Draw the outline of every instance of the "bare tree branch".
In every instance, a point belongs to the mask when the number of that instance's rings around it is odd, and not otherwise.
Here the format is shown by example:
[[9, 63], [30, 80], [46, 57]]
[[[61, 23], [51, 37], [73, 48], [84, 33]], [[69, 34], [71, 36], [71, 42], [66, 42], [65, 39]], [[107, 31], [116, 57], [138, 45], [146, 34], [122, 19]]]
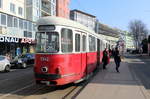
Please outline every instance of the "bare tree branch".
[[137, 49], [138, 49], [140, 45], [140, 44], [142, 41], [142, 40], [146, 38], [148, 33], [148, 30], [145, 24], [140, 20], [132, 20], [134, 21], [130, 21], [129, 24], [129, 30], [131, 34], [131, 36], [132, 34], [135, 42], [136, 48]]

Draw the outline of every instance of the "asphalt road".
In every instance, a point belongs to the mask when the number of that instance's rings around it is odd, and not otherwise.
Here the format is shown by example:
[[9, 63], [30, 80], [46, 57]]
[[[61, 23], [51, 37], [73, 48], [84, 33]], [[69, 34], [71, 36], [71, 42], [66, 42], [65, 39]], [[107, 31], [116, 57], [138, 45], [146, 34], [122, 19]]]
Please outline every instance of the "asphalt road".
[[79, 84], [69, 84], [64, 86], [58, 87], [50, 87], [42, 85], [36, 85], [35, 82], [34, 78], [33, 67], [30, 67], [26, 69], [12, 69], [10, 72], [6, 73], [0, 72], [0, 99], [70, 99], [77, 96], [77, 95], [84, 87], [87, 83], [88, 82], [83, 82]]
[[127, 57], [129, 65], [131, 72], [133, 72], [138, 78], [147, 91], [150, 93], [150, 56], [148, 56], [142, 55], [144, 56], [136, 55], [131, 55]]
[[[26, 69], [12, 69], [11, 72], [6, 73], [0, 72], [0, 99], [70, 99], [76, 97], [80, 92], [85, 87], [88, 82], [89, 81], [78, 84], [69, 84], [64, 86], [58, 87], [51, 87], [40, 85], [36, 85], [35, 83], [33, 71], [33, 67], [30, 67]], [[140, 56], [131, 55], [126, 58], [128, 62], [131, 72], [135, 74], [147, 90], [150, 90], [150, 57]]]

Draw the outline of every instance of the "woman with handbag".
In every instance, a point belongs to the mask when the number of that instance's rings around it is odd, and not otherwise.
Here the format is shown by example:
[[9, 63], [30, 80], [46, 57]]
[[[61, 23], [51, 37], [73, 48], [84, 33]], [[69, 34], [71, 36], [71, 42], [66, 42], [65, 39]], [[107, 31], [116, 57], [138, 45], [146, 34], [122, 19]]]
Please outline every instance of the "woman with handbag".
[[109, 60], [107, 48], [105, 48], [105, 50], [103, 52], [103, 56], [102, 60], [103, 64], [103, 69], [106, 69], [106, 65], [108, 64]]

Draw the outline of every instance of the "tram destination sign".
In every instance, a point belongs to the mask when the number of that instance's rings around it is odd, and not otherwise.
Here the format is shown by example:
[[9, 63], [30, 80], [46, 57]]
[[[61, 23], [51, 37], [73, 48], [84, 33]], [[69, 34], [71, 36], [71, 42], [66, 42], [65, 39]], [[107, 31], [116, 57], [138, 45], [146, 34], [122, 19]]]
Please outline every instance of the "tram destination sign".
[[42, 25], [38, 26], [38, 28], [39, 31], [44, 31], [55, 30], [55, 26], [53, 25]]

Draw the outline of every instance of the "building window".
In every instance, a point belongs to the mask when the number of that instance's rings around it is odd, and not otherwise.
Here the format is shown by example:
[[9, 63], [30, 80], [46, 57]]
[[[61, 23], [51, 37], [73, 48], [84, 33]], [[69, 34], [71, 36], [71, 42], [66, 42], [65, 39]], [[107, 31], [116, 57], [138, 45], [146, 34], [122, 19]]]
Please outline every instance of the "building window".
[[39, 0], [36, 0], [36, 6], [38, 9], [39, 5]]
[[28, 32], [28, 37], [32, 38], [32, 32]]
[[15, 4], [11, 3], [10, 4], [10, 12], [15, 13], [16, 13], [15, 10]]
[[0, 8], [4, 7], [3, 6], [3, 0], [0, 0]]
[[19, 28], [22, 29], [23, 29], [23, 20], [21, 19], [19, 19]]
[[32, 32], [24, 31], [24, 37], [27, 37], [32, 38]]
[[36, 16], [39, 16], [39, 10], [36, 10]]
[[2, 14], [1, 15], [1, 23], [2, 25], [6, 25], [6, 15]]
[[56, 4], [56, 0], [53, 0], [53, 3]]
[[7, 16], [7, 26], [9, 27], [13, 27], [13, 17], [8, 15]]
[[27, 31], [24, 31], [24, 37], [27, 37]]
[[33, 1], [34, 0], [26, 0], [26, 4], [28, 5], [32, 5]]
[[27, 29], [27, 21], [24, 20], [24, 29], [28, 30]]
[[21, 7], [18, 8], [18, 13], [19, 15], [23, 15], [23, 8]]
[[18, 27], [18, 19], [16, 18], [14, 18], [14, 27]]
[[30, 22], [28, 22], [28, 30], [31, 31], [32, 31], [32, 23]]
[[33, 31], [36, 31], [36, 27], [37, 28], [35, 24], [33, 24]]

